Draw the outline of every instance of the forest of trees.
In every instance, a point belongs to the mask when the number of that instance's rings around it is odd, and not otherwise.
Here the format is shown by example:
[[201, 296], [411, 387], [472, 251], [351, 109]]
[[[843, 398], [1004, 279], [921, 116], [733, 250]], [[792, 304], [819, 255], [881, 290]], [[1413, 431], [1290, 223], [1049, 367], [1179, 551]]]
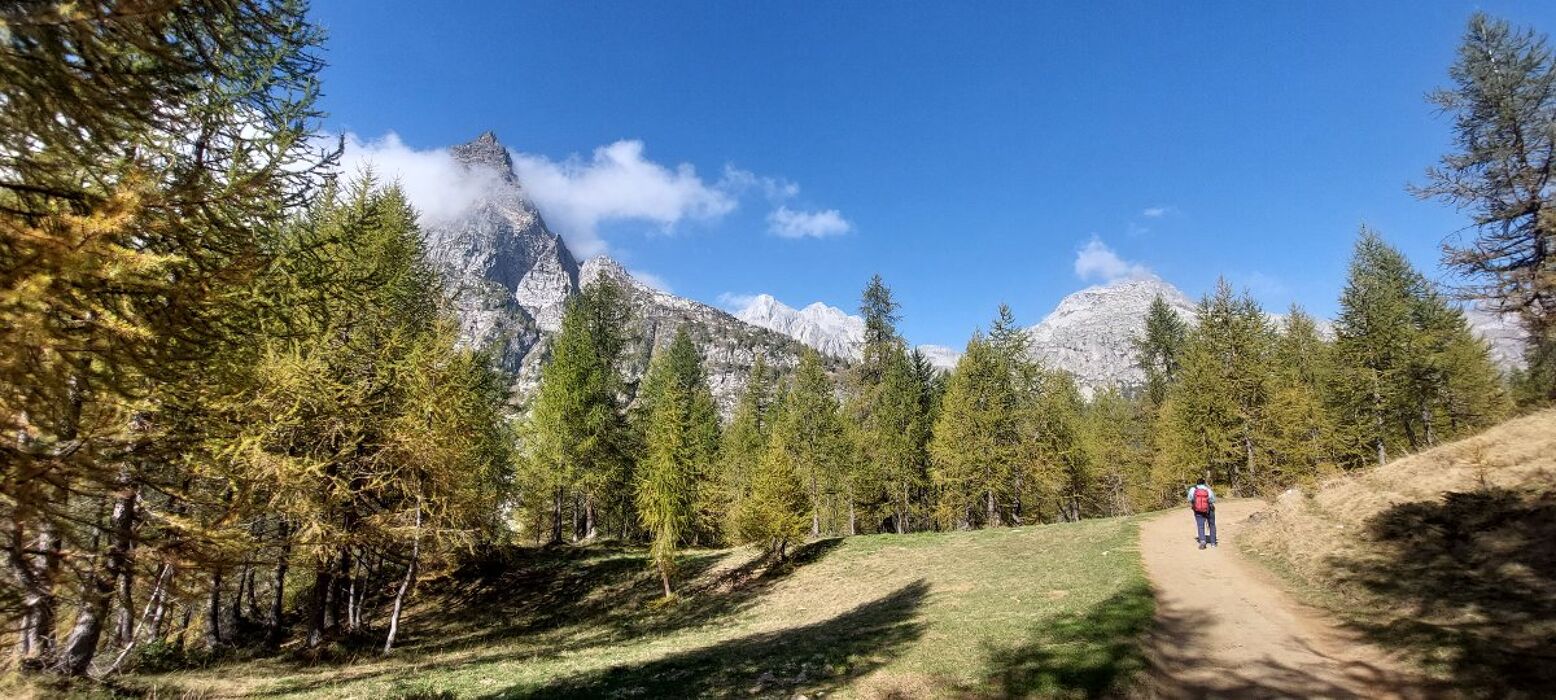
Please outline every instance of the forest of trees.
[[[416, 213], [396, 184], [337, 170], [338, 148], [320, 136], [318, 33], [299, 4], [285, 0], [211, 0], [194, 13], [175, 2], [11, 4], [2, 10], [7, 51], [0, 59], [0, 510], [5, 575], [0, 578], [0, 632], [27, 671], [95, 676], [238, 647], [323, 653], [339, 642], [391, 651], [416, 585], [485, 548], [613, 539], [647, 546], [667, 599], [675, 596], [680, 549], [752, 543], [780, 562], [808, 537], [1039, 524], [1132, 513], [1170, 504], [1184, 483], [1202, 474], [1236, 493], [1262, 493], [1452, 440], [1556, 395], [1556, 218], [1545, 205], [1556, 142], [1556, 66], [1542, 38], [1477, 14], [1438, 104], [1454, 116], [1459, 145], [1419, 190], [1472, 212], [1476, 237], [1446, 254], [1467, 285], [1443, 290], [1373, 231], [1359, 233], [1332, 334], [1296, 307], [1277, 320], [1223, 281], [1186, 320], [1158, 299], [1135, 346], [1146, 386], [1083, 392], [1070, 376], [1034, 362], [1024, 330], [1003, 305], [951, 373], [938, 372], [899, 335], [900, 305], [878, 275], [859, 300], [866, 328], [859, 360], [833, 372], [814, 351], [785, 373], [757, 356], [732, 416], [719, 416], [697, 346], [684, 328], [654, 354], [648, 375], [630, 385], [621, 366], [633, 323], [621, 289], [604, 279], [570, 300], [536, 392], [517, 403], [487, 352], [459, 343], [459, 322], [423, 249]], [[1503, 378], [1450, 295], [1468, 290], [1522, 319], [1530, 334], [1529, 369]]]

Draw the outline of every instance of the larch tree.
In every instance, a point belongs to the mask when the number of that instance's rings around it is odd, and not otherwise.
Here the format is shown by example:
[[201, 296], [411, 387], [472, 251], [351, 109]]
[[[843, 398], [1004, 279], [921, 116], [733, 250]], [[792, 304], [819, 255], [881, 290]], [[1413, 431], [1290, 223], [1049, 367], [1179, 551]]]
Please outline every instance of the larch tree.
[[964, 529], [983, 525], [994, 526], [1002, 523], [1002, 504], [1009, 499], [1013, 481], [1011, 474], [1020, 455], [1017, 451], [1019, 430], [1008, 368], [991, 344], [980, 334], [975, 334], [949, 380], [929, 446], [931, 461], [930, 475], [937, 494], [936, 514], [943, 526]]
[[1537, 375], [1551, 381], [1544, 388], [1547, 400], [1556, 398], [1556, 365], [1546, 365], [1556, 359], [1552, 348], [1556, 341], [1556, 215], [1552, 206], [1552, 177], [1556, 170], [1556, 62], [1545, 36], [1478, 12], [1471, 17], [1454, 64], [1449, 69], [1450, 86], [1430, 93], [1430, 101], [1453, 120], [1454, 150], [1443, 156], [1438, 166], [1428, 169], [1426, 184], [1412, 188], [1417, 196], [1445, 201], [1470, 214], [1474, 236], [1445, 245], [1444, 262], [1468, 280], [1461, 292], [1473, 299], [1491, 299], [1499, 311], [1519, 314], [1530, 337], [1528, 357]]
[[682, 542], [694, 535], [699, 525], [699, 505], [717, 449], [717, 416], [695, 347], [684, 328], [678, 331], [670, 346], [654, 360], [647, 383], [653, 387], [643, 455], [637, 469], [637, 507], [642, 524], [650, 536], [652, 558], [660, 574], [666, 599], [673, 597], [671, 582], [675, 555]]
[[[79, 675], [88, 671], [107, 621], [109, 601], [131, 584], [144, 477], [175, 458], [159, 408], [238, 332], [224, 314], [269, 261], [269, 241], [288, 211], [309, 200], [332, 156], [314, 149], [319, 34], [293, 2], [218, 1], [196, 13], [171, 2], [13, 3], [0, 10], [6, 50], [0, 57], [0, 329], [0, 461], [0, 483], [10, 574], [1, 593], [21, 606], [23, 666]], [[76, 574], [75, 621], [63, 645], [54, 637], [66, 570]]]
[[1136, 353], [1136, 364], [1145, 374], [1146, 383], [1145, 392], [1152, 405], [1159, 406], [1165, 401], [1169, 387], [1176, 379], [1179, 367], [1179, 357], [1183, 350], [1189, 326], [1159, 293], [1153, 300], [1148, 310], [1141, 335], [1133, 339], [1132, 344]]
[[852, 448], [832, 380], [827, 376], [818, 353], [806, 348], [791, 382], [781, 419], [774, 424], [774, 439], [780, 439], [802, 481], [809, 503], [811, 537], [825, 533], [841, 533], [846, 525], [846, 504], [839, 500], [845, 495], [852, 464]]
[[714, 487], [718, 490], [723, 512], [731, 516], [722, 526], [737, 539], [739, 528], [733, 520], [742, 503], [751, 497], [755, 476], [766, 453], [771, 432], [772, 412], [775, 400], [772, 372], [767, 366], [765, 357], [759, 353], [754, 360], [739, 401], [729, 423], [721, 434]]

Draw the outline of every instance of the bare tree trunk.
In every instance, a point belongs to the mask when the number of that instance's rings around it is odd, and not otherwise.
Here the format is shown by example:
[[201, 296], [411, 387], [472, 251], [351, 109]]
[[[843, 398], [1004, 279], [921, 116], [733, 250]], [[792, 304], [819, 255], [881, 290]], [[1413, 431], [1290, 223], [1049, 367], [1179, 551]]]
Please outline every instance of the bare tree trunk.
[[206, 614], [206, 622], [204, 642], [207, 649], [215, 649], [220, 647], [223, 642], [223, 637], [221, 628], [223, 573], [218, 566], [211, 574]]
[[315, 578], [310, 592], [309, 609], [309, 628], [306, 640], [307, 648], [316, 648], [324, 641], [326, 628], [326, 614], [329, 592], [333, 585], [332, 563], [328, 556], [321, 556], [315, 561]]
[[563, 541], [564, 488], [558, 487], [554, 495], [553, 512], [551, 544], [561, 544]]
[[595, 501], [592, 494], [585, 497], [584, 508], [585, 540], [593, 540], [597, 538], [598, 534], [597, 529]]
[[383, 653], [391, 653], [398, 629], [398, 625], [403, 607], [404, 600], [414, 583], [419, 561], [420, 528], [422, 523], [422, 511], [419, 504], [416, 513], [416, 527], [410, 559], [405, 575], [396, 593], [390, 618], [389, 627]]
[[289, 527], [285, 519], [278, 522], [278, 537], [282, 540], [273, 576], [271, 609], [268, 624], [266, 643], [272, 648], [278, 647], [282, 639], [284, 627], [285, 582], [288, 569], [291, 546]]
[[80, 676], [86, 673], [95, 654], [115, 588], [130, 565], [129, 560], [135, 510], [138, 491], [130, 468], [126, 466], [121, 468], [115, 482], [116, 491], [109, 526], [109, 545], [103, 566], [95, 570], [82, 591], [82, 603], [78, 609], [76, 621], [62, 651], [59, 667], [62, 673], [72, 676]]

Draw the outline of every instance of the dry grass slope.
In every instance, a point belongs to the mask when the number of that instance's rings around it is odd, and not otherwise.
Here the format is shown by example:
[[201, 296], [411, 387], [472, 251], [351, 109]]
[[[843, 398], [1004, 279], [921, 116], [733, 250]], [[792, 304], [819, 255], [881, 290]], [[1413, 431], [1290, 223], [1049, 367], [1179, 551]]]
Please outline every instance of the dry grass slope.
[[1507, 422], [1481, 434], [1372, 469], [1330, 480], [1308, 493], [1287, 492], [1244, 537], [1245, 548], [1291, 582], [1309, 601], [1331, 609], [1366, 639], [1415, 660], [1456, 689], [1471, 695], [1556, 697], [1556, 411], [1546, 411]]

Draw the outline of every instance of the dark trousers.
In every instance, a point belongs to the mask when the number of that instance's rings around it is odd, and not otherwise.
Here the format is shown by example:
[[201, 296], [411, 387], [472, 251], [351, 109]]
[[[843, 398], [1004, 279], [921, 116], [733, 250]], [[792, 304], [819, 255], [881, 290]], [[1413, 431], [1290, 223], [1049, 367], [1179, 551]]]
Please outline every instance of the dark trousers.
[[[1217, 540], [1214, 509], [1212, 508], [1208, 513], [1195, 513], [1195, 518], [1197, 534], [1197, 541], [1202, 544], [1216, 544]], [[1208, 522], [1209, 538], [1206, 540], [1206, 528]]]

